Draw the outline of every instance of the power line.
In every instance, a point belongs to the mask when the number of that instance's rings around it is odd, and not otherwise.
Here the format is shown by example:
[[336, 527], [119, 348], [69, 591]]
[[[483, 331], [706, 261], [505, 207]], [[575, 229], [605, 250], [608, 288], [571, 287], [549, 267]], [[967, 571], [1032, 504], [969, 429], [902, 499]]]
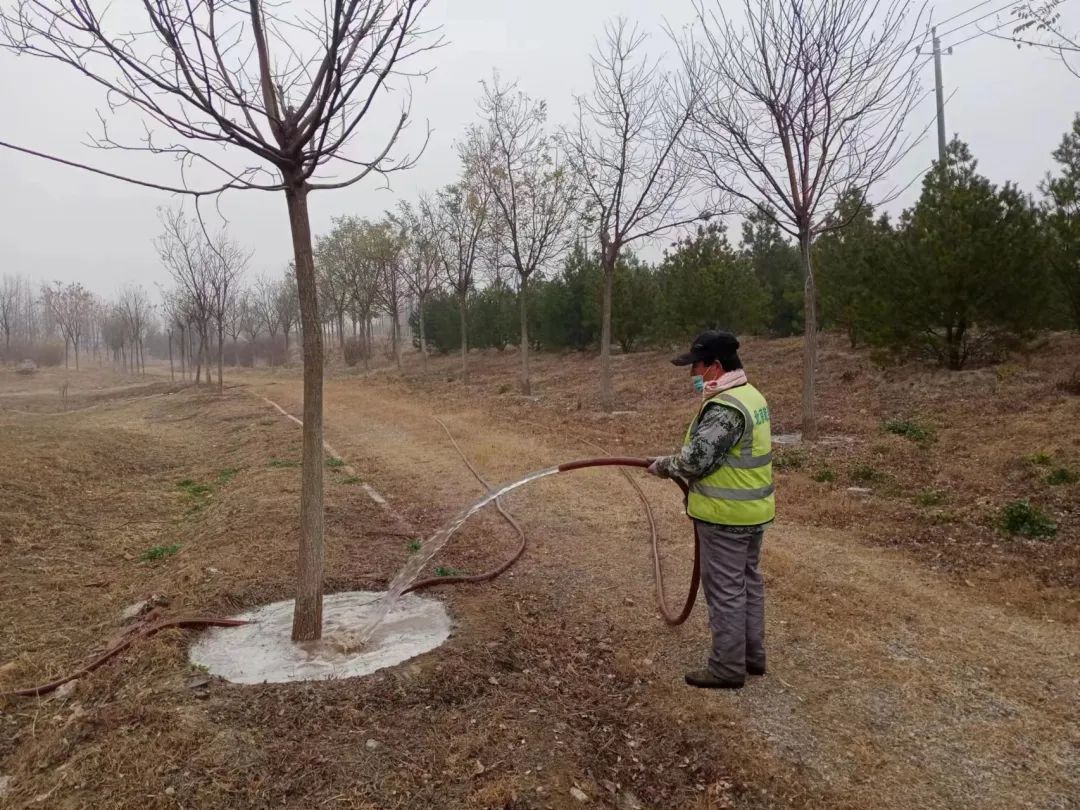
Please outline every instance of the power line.
[[948, 46], [948, 48], [953, 48], [985, 35], [991, 34], [1014, 23], [1010, 20], [997, 26], [994, 28], [980, 31]]
[[994, 16], [1017, 6], [1019, 3], [1015, 0], [1004, 6], [967, 22], [961, 24], [939, 35], [941, 37], [945, 37], [949, 35], [981, 21], [989, 17]]
[[982, 1], [973, 6], [950, 17], [935, 23], [935, 25], [943, 25], [952, 21], [994, 1], [995, 0], [982, 0]]
[[[918, 173], [905, 185], [894, 194], [893, 199], [902, 195], [929, 172], [934, 167], [931, 165]], [[936, 116], [930, 119], [930, 120], [915, 138], [916, 142], [920, 141], [934, 125], [936, 121]], [[945, 100], [945, 104], [951, 101], [958, 91], [959, 87], [954, 89]]]

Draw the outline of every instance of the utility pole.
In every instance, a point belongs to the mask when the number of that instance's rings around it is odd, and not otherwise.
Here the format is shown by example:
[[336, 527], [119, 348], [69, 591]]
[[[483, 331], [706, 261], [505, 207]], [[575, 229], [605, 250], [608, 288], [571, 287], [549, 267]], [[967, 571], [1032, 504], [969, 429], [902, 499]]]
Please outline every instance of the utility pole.
[[935, 74], [935, 87], [936, 97], [939, 164], [944, 173], [946, 162], [946, 133], [944, 117], [944, 100], [941, 57], [942, 53], [939, 39], [936, 33], [936, 27], [931, 29], [932, 35], [933, 54]]

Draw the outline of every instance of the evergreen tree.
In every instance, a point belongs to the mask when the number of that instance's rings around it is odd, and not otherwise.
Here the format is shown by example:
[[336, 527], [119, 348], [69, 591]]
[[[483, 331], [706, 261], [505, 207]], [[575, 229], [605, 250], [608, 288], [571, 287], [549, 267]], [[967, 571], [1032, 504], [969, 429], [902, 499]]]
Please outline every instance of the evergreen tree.
[[760, 286], [767, 296], [769, 317], [765, 325], [770, 332], [778, 336], [785, 336], [801, 333], [803, 325], [803, 292], [804, 284], [797, 247], [787, 240], [773, 218], [765, 213], [755, 210], [743, 220], [741, 245], [743, 254], [749, 261]]
[[1048, 260], [1061, 291], [1073, 328], [1080, 328], [1080, 114], [1052, 156], [1059, 165], [1061, 174], [1047, 177], [1041, 187], [1046, 199], [1046, 217], [1048, 244]]
[[[734, 250], [720, 226], [699, 227], [695, 235], [681, 238], [665, 256], [658, 270], [658, 290], [661, 318], [655, 331], [658, 337], [669, 342], [681, 342], [707, 328], [724, 328], [740, 333], [759, 331], [769, 320], [769, 291], [762, 287], [753, 270], [752, 260]], [[792, 269], [798, 273], [797, 262]]]
[[1031, 199], [1008, 182], [1001, 190], [976, 171], [977, 165], [966, 144], [954, 139], [948, 148], [944, 173], [936, 167], [925, 176], [921, 197], [914, 207], [903, 213], [898, 261], [888, 277], [888, 320], [883, 337], [894, 345], [923, 343], [950, 369], [961, 369], [974, 351], [1006, 336], [1022, 335], [1041, 323], [1049, 289], [1039, 219]]
[[612, 334], [623, 352], [635, 351], [649, 335], [654, 326], [658, 309], [657, 282], [654, 271], [646, 264], [641, 262], [632, 254], [624, 254], [619, 260], [613, 283], [612, 308]]
[[847, 334], [852, 349], [874, 332], [881, 321], [884, 302], [881, 295], [881, 284], [890, 269], [893, 230], [886, 215], [874, 220], [874, 211], [857, 192], [842, 197], [829, 220], [837, 228], [822, 235], [815, 244], [815, 267], [821, 304], [822, 327], [841, 329]]

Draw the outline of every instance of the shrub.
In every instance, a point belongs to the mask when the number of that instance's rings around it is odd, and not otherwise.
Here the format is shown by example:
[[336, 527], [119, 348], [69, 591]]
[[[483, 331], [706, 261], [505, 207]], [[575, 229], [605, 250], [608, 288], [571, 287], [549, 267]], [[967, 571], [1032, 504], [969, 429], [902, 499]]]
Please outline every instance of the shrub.
[[865, 486], [880, 483], [886, 480], [887, 476], [883, 472], [868, 464], [861, 463], [854, 466], [850, 475], [853, 483]]
[[785, 449], [777, 452], [774, 458], [773, 465], [776, 470], [799, 470], [804, 466], [805, 458], [803, 451], [798, 449]]
[[945, 499], [945, 493], [939, 490], [924, 490], [916, 495], [916, 501], [919, 505], [928, 507], [940, 505]]
[[1075, 483], [1080, 477], [1072, 470], [1064, 467], [1060, 467], [1053, 470], [1046, 478], [1046, 483], [1050, 485], [1059, 485]]
[[1048, 453], [1042, 452], [1038, 452], [1027, 456], [1026, 460], [1033, 465], [1042, 466], [1049, 466], [1052, 462], [1052, 458]]
[[191, 479], [185, 479], [177, 483], [178, 487], [194, 498], [199, 498], [208, 495], [211, 490], [209, 485], [199, 483]]
[[906, 419], [894, 418], [886, 421], [883, 426], [885, 431], [892, 434], [901, 436], [917, 443], [925, 443], [933, 438], [933, 430], [913, 419]]
[[824, 467], [815, 471], [811, 476], [812, 480], [821, 483], [825, 483], [834, 481], [836, 477], [834, 472], [829, 467]]
[[1033, 506], [1026, 498], [1007, 503], [1002, 509], [1000, 517], [1000, 527], [1009, 534], [1033, 537], [1053, 537], [1057, 531], [1057, 527], [1044, 512]]
[[218, 484], [223, 486], [231, 481], [239, 471], [237, 468], [225, 468], [219, 472], [217, 480]]
[[177, 553], [180, 549], [179, 544], [172, 544], [167, 546], [156, 546], [145, 551], [140, 555], [140, 559], [144, 561], [156, 561], [164, 559]]

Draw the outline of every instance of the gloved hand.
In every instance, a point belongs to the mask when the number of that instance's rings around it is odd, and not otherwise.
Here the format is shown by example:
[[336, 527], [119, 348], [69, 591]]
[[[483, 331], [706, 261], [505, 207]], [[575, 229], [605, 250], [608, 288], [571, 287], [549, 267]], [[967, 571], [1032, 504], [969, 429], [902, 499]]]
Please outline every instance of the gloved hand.
[[666, 457], [655, 458], [647, 469], [648, 473], [657, 477], [665, 479], [670, 477], [665, 464], [662, 462], [666, 462]]

